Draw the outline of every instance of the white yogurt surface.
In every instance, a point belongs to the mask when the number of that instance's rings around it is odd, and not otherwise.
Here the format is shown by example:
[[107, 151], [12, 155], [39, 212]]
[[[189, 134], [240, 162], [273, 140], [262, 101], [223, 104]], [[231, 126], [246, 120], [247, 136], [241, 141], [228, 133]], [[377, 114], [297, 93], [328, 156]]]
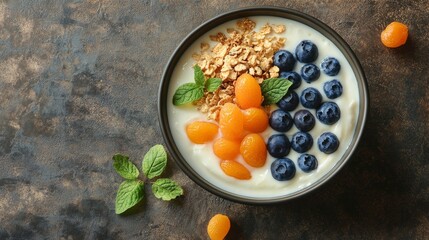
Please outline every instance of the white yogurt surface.
[[[329, 172], [350, 146], [357, 122], [359, 105], [359, 98], [357, 81], [350, 65], [339, 49], [328, 39], [318, 32], [304, 24], [295, 21], [277, 17], [265, 16], [259, 16], [249, 18], [256, 22], [256, 31], [265, 24], [282, 24], [286, 25], [286, 31], [279, 35], [287, 39], [284, 48], [293, 53], [299, 42], [303, 40], [310, 40], [316, 44], [320, 54], [314, 63], [320, 68], [321, 61], [327, 57], [335, 57], [341, 63], [341, 69], [338, 75], [333, 77], [327, 75], [321, 70], [320, 78], [310, 84], [302, 80], [301, 86], [295, 90], [299, 96], [306, 87], [313, 87], [318, 89], [322, 95], [324, 101], [332, 101], [337, 103], [341, 111], [341, 119], [333, 125], [325, 125], [318, 120], [314, 109], [308, 109], [316, 119], [315, 127], [309, 132], [313, 138], [313, 146], [307, 153], [314, 155], [318, 161], [318, 168], [309, 173], [305, 173], [298, 167], [297, 160], [300, 155], [292, 149], [286, 157], [294, 161], [296, 168], [296, 176], [290, 181], [277, 181], [272, 177], [270, 169], [271, 164], [275, 159], [268, 154], [266, 164], [260, 168], [253, 168], [247, 165], [241, 157], [236, 159], [250, 169], [253, 177], [249, 180], [238, 180], [224, 174], [219, 165], [220, 161], [214, 154], [212, 150], [212, 143], [202, 144], [193, 144], [188, 138], [185, 131], [186, 124], [196, 120], [206, 120], [206, 115], [199, 112], [195, 106], [173, 106], [172, 100], [175, 90], [182, 84], [193, 81], [193, 66], [195, 62], [192, 58], [192, 54], [200, 52], [200, 42], [208, 42], [213, 48], [214, 44], [208, 37], [222, 31], [226, 33], [227, 28], [235, 27], [236, 20], [221, 25], [207, 33], [192, 44], [182, 56], [174, 70], [170, 84], [168, 98], [169, 104], [167, 108], [170, 127], [174, 140], [183, 156], [192, 168], [208, 181], [220, 188], [235, 194], [259, 199], [263, 199], [288, 195], [312, 184]], [[339, 148], [333, 154], [325, 154], [318, 149], [317, 140], [320, 135], [328, 131], [334, 133], [338, 138], [340, 142]], [[336, 79], [340, 81], [343, 87], [343, 95], [333, 100], [327, 98], [323, 90], [323, 84], [331, 79]], [[271, 135], [277, 133], [269, 127], [261, 134], [266, 141]], [[286, 134], [290, 141], [293, 134], [299, 131], [294, 125]], [[293, 70], [299, 73], [303, 64], [298, 62]], [[304, 108], [300, 103], [297, 109], [291, 113], [292, 117], [296, 111]], [[277, 107], [273, 106], [272, 111]]]

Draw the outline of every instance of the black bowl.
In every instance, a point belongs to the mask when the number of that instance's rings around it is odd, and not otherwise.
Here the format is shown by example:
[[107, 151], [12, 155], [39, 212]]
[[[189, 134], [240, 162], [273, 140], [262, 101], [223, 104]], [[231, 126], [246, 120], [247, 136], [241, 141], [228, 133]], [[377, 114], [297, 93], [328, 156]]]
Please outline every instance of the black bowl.
[[[300, 196], [315, 189], [325, 182], [341, 169], [354, 152], [362, 135], [368, 112], [368, 107], [369, 99], [366, 80], [363, 70], [357, 58], [347, 43], [333, 30], [325, 24], [315, 18], [295, 10], [276, 7], [254, 7], [241, 9], [231, 11], [215, 17], [209, 20], [198, 27], [192, 32], [182, 41], [174, 52], [167, 65], [164, 71], [161, 82], [158, 95], [158, 110], [162, 133], [167, 147], [172, 157], [181, 169], [195, 182], [206, 190], [219, 196], [237, 202], [251, 204], [268, 204], [280, 202]], [[179, 60], [188, 47], [204, 34], [223, 23], [238, 19], [253, 16], [273, 16], [293, 20], [305, 24], [319, 32], [335, 44], [349, 62], [356, 77], [359, 93], [359, 114], [356, 125], [354, 135], [350, 144], [343, 156], [332, 168], [328, 173], [310, 185], [290, 194], [279, 197], [267, 198], [262, 199], [244, 196], [226, 191], [209, 182], [195, 171], [187, 162], [174, 141], [170, 128], [167, 113], [167, 105], [171, 103], [171, 99], [167, 99], [170, 80], [174, 69]]]

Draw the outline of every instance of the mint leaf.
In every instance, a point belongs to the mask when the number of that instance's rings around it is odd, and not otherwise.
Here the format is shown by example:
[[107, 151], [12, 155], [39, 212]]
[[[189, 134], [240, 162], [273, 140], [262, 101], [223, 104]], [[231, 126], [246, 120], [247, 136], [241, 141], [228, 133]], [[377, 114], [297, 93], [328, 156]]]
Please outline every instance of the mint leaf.
[[222, 83], [222, 79], [218, 78], [210, 78], [206, 81], [205, 86], [206, 90], [209, 92], [213, 92], [217, 90]]
[[176, 91], [173, 97], [173, 104], [176, 105], [181, 105], [192, 102], [196, 100], [199, 100], [204, 94], [203, 87], [198, 85], [195, 83], [186, 83], [182, 85], [176, 90]]
[[124, 180], [119, 187], [118, 191], [116, 196], [115, 209], [116, 214], [120, 214], [124, 212], [130, 208], [134, 206], [143, 199], [144, 195], [144, 183], [138, 180]]
[[205, 80], [204, 73], [203, 73], [201, 68], [197, 64], [193, 67], [194, 69], [194, 77], [195, 83], [199, 86], [204, 86]]
[[262, 94], [264, 97], [263, 105], [268, 105], [276, 103], [286, 94], [289, 88], [292, 84], [292, 82], [284, 78], [271, 78], [264, 80], [261, 84], [261, 88]]
[[168, 201], [174, 199], [179, 196], [183, 195], [183, 189], [174, 181], [170, 179], [166, 178], [159, 178], [152, 186], [152, 191], [156, 197], [165, 201]]
[[117, 173], [121, 176], [126, 179], [137, 179], [139, 175], [139, 171], [137, 167], [130, 161], [128, 156], [126, 156], [119, 154], [115, 154], [112, 158], [114, 162], [113, 161], [113, 165]]
[[167, 154], [163, 146], [161, 145], [156, 145], [152, 147], [151, 147], [147, 153], [145, 155], [143, 159], [142, 166], [143, 173], [150, 179], [160, 175], [164, 170], [166, 166], [167, 162]]

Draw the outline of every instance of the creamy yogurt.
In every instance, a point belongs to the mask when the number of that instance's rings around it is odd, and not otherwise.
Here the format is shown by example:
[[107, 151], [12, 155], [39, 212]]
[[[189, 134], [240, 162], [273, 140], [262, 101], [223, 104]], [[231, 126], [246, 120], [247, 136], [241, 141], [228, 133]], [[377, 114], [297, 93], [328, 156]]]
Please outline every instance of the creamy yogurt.
[[[193, 81], [193, 71], [192, 67], [195, 63], [192, 57], [193, 53], [199, 52], [201, 42], [211, 42], [209, 36], [221, 32], [226, 32], [226, 28], [234, 28], [236, 20], [225, 23], [208, 32], [192, 44], [184, 53], [174, 69], [169, 86], [167, 112], [172, 135], [179, 150], [191, 167], [205, 179], [217, 187], [234, 194], [259, 199], [264, 199], [289, 195], [312, 184], [328, 173], [342, 157], [349, 147], [357, 124], [359, 104], [359, 95], [356, 77], [345, 57], [337, 47], [328, 39], [320, 33], [304, 24], [295, 21], [277, 17], [258, 16], [249, 18], [256, 22], [256, 31], [266, 23], [275, 24], [282, 24], [286, 26], [286, 32], [278, 35], [287, 38], [284, 48], [293, 53], [299, 42], [303, 40], [310, 40], [316, 44], [320, 53], [314, 64], [320, 67], [321, 61], [326, 57], [334, 57], [341, 63], [341, 69], [338, 75], [333, 77], [327, 75], [322, 72], [319, 79], [309, 84], [303, 80], [300, 87], [294, 90], [300, 95], [304, 89], [311, 86], [318, 89], [323, 97], [323, 101], [332, 101], [337, 103], [341, 111], [341, 119], [333, 125], [325, 125], [316, 118], [315, 127], [309, 132], [312, 136], [314, 142], [312, 147], [307, 153], [314, 155], [318, 161], [318, 168], [306, 174], [298, 167], [297, 160], [300, 155], [292, 149], [286, 157], [291, 159], [296, 165], [296, 174], [294, 178], [288, 181], [277, 181], [272, 177], [270, 167], [275, 158], [268, 155], [265, 165], [260, 168], [253, 168], [247, 165], [241, 157], [236, 160], [247, 166], [253, 177], [249, 180], [240, 180], [227, 176], [220, 168], [220, 161], [214, 154], [212, 150], [212, 143], [202, 144], [193, 144], [188, 138], [185, 131], [185, 125], [195, 120], [206, 120], [206, 115], [198, 111], [195, 106], [173, 106], [172, 100], [175, 90], [182, 84]], [[339, 148], [332, 154], [325, 154], [318, 149], [317, 140], [321, 134], [328, 131], [334, 133], [338, 138], [340, 142]], [[333, 79], [338, 79], [343, 87], [343, 95], [333, 100], [327, 98], [323, 90], [323, 83]], [[278, 133], [269, 127], [261, 135], [266, 140], [273, 134]], [[285, 133], [289, 140], [298, 130], [294, 125], [291, 130]], [[293, 70], [299, 73], [303, 64], [298, 62]], [[291, 112], [292, 118], [296, 111], [304, 108], [300, 103], [298, 108]], [[315, 116], [315, 109], [307, 109]], [[272, 111], [277, 107], [273, 106]]]

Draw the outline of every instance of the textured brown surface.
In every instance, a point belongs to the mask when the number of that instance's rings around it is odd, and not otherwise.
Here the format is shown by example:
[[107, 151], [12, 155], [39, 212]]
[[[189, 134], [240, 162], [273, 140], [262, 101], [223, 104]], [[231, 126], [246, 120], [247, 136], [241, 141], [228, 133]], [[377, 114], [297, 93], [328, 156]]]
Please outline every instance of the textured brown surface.
[[[428, 77], [429, 29], [428, 1], [310, 1], [193, 1], [97, 0], [54, 1], [44, 0], [0, 0], [0, 239], [206, 239], [206, 224], [211, 216], [219, 212], [229, 215], [233, 223], [228, 239], [429, 239], [429, 96]], [[247, 206], [223, 200], [203, 190], [182, 173], [174, 163], [170, 162], [167, 174], [184, 186], [186, 196], [170, 203], [157, 200], [149, 191], [137, 214], [117, 217], [114, 212], [115, 192], [121, 180], [111, 167], [111, 156], [116, 152], [128, 153], [138, 164], [143, 153], [156, 143], [162, 143], [155, 102], [162, 71], [176, 46], [191, 30], [210, 18], [234, 8], [255, 5], [272, 5], [294, 8], [320, 19], [344, 37], [360, 59], [367, 76], [371, 98], [370, 118], [362, 141], [353, 158], [335, 177], [316, 191], [292, 201], [277, 206]], [[411, 37], [404, 47], [392, 50], [382, 46], [378, 38], [382, 28], [393, 20], [404, 21], [409, 27]]]

